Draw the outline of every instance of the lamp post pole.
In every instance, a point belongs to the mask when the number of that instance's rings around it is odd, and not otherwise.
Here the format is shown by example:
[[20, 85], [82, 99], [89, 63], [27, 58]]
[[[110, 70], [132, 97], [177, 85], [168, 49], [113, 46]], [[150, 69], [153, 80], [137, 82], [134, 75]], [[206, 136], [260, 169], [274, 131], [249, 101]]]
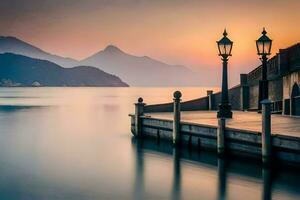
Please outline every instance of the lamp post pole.
[[260, 111], [261, 109], [261, 101], [267, 99], [268, 99], [268, 88], [267, 71], [267, 57], [266, 55], [262, 55], [261, 62], [262, 60], [262, 77], [259, 83], [259, 98], [258, 107]]
[[228, 63], [228, 58], [223, 58], [222, 61], [223, 61], [223, 65], [222, 80], [222, 105], [227, 105], [229, 104], [228, 97], [228, 74], [227, 70], [228, 71], [227, 67]]
[[223, 63], [222, 76], [222, 85], [221, 98], [221, 102], [219, 105], [219, 109], [217, 115], [218, 118], [232, 118], [232, 115], [231, 106], [229, 102], [228, 93], [228, 57], [231, 56], [231, 53], [233, 42], [228, 39], [226, 29], [223, 34], [224, 37], [219, 41], [216, 43], [218, 44], [219, 54], [222, 58]]
[[222, 57], [223, 64], [222, 81], [221, 101], [221, 104], [219, 105], [218, 118], [232, 118], [232, 116], [231, 105], [229, 104], [228, 91], [228, 58], [224, 57], [223, 59]]

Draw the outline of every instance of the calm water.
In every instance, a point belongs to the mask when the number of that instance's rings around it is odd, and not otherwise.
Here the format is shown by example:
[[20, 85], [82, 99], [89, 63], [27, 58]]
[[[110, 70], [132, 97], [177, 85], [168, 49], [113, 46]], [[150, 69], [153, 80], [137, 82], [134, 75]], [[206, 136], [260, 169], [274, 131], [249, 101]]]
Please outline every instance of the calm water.
[[[272, 199], [300, 199], [300, 176], [298, 171], [289, 170], [280, 172], [263, 169], [259, 165], [246, 160], [234, 161], [217, 159], [215, 155], [204, 152], [175, 151], [169, 144], [158, 144], [154, 141], [141, 142], [135, 140], [131, 137], [128, 113], [133, 112], [133, 104], [139, 96], [143, 97], [146, 103], [169, 102], [172, 98], [173, 88], [8, 88], [1, 88], [0, 94], [0, 199], [113, 199]], [[182, 88], [183, 96], [185, 100], [205, 95], [206, 88]]]

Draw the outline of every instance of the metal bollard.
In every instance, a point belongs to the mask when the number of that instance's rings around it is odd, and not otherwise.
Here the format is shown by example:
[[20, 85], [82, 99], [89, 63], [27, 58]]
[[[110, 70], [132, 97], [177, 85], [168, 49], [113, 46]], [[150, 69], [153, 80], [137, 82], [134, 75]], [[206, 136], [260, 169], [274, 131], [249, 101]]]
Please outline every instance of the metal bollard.
[[144, 112], [144, 109], [145, 103], [143, 103], [143, 99], [141, 97], [138, 99], [138, 103], [135, 103], [135, 136], [137, 137], [141, 137], [142, 135], [142, 127], [141, 120], [140, 116], [142, 116]]
[[219, 118], [218, 121], [217, 138], [217, 151], [219, 155], [223, 155], [225, 151], [225, 135], [226, 123], [226, 119], [224, 118]]
[[267, 99], [261, 101], [262, 107], [262, 159], [263, 163], [269, 163], [271, 159], [271, 150], [272, 146], [271, 139], [271, 101]]
[[182, 95], [180, 91], [175, 91], [173, 95], [174, 96], [173, 100], [174, 100], [173, 121], [173, 143], [174, 145], [178, 145], [180, 141], [180, 117], [181, 119], [180, 112], [180, 103], [181, 99], [180, 99]]

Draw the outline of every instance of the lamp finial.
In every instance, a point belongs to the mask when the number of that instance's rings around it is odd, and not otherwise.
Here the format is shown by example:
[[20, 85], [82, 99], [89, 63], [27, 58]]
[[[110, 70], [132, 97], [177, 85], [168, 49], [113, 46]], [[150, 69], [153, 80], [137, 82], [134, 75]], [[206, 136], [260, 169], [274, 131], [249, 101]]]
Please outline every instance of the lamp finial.
[[225, 27], [223, 34], [224, 38], [225, 37], [228, 35]]
[[265, 27], [263, 27], [263, 29], [262, 34], [264, 35], [268, 34], [267, 33], [265, 29]]

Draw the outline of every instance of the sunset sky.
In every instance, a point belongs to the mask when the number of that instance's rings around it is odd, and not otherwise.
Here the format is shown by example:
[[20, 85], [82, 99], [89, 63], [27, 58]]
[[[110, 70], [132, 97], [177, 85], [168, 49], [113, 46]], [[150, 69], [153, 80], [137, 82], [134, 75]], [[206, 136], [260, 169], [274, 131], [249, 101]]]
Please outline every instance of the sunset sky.
[[221, 62], [217, 55], [216, 41], [220, 39], [223, 29], [227, 28], [230, 39], [234, 40], [233, 56], [230, 60], [230, 70], [233, 80], [237, 80], [239, 72], [247, 72], [259, 63], [255, 47], [255, 40], [260, 36], [263, 26], [267, 29], [269, 36], [275, 41], [271, 52], [276, 53], [279, 48], [284, 48], [300, 41], [300, 0], [267, 0], [263, 1], [255, 0], [250, 1], [232, 0], [222, 1], [178, 0], [66, 0], [0, 0], [0, 34], [15, 36], [54, 54], [79, 59], [89, 56], [110, 44], [114, 44], [128, 53], [141, 56], [146, 55], [170, 64], [182, 64], [196, 70], [203, 68], [220, 70]]

